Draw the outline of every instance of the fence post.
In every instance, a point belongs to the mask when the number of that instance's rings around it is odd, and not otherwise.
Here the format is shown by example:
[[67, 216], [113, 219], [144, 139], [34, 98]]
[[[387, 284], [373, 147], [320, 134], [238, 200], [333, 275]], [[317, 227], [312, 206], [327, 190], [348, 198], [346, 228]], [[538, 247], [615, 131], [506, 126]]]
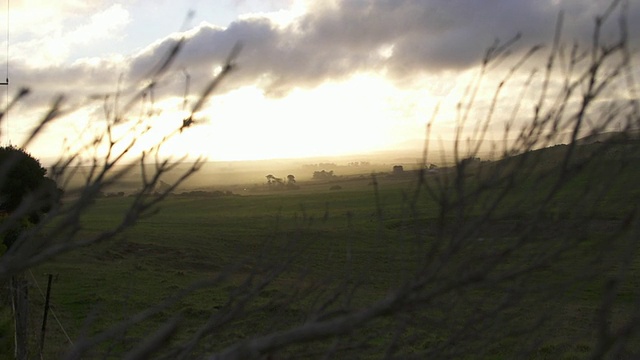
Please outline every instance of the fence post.
[[48, 273], [48, 281], [45, 301], [44, 308], [44, 312], [42, 326], [41, 330], [40, 345], [40, 349], [39, 353], [41, 358], [43, 353], [45, 334], [46, 332], [46, 326], [49, 308], [49, 304], [51, 288], [53, 275]]
[[15, 334], [15, 351], [14, 355], [17, 360], [24, 360], [28, 359], [28, 342], [27, 337], [28, 315], [28, 288], [26, 280], [25, 280], [18, 276], [12, 276], [11, 281], [12, 305], [14, 314]]

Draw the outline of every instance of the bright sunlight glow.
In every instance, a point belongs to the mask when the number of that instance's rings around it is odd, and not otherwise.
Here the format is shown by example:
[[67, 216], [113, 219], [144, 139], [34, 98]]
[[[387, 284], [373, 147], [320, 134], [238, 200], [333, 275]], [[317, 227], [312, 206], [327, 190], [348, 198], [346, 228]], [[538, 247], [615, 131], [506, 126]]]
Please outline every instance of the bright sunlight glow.
[[389, 146], [394, 139], [389, 137], [394, 125], [387, 120], [393, 117], [393, 104], [389, 102], [396, 89], [381, 78], [369, 75], [357, 75], [348, 81], [327, 83], [311, 90], [297, 88], [286, 96], [278, 99], [268, 98], [261, 90], [254, 87], [246, 87], [213, 98], [207, 111], [201, 115], [203, 123], [185, 131], [184, 135], [173, 140], [162, 149], [167, 153], [196, 156], [205, 156], [212, 160], [251, 160], [275, 158], [298, 158], [364, 152]]

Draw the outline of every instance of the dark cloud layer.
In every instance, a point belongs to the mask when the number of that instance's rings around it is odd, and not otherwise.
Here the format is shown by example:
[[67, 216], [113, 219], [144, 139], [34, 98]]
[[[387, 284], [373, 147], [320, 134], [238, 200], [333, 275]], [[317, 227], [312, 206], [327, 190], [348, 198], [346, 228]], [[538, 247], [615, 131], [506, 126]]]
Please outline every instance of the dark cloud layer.
[[[517, 53], [538, 44], [547, 44], [551, 41], [559, 12], [564, 11], [563, 39], [567, 43], [578, 42], [587, 48], [593, 33], [594, 17], [606, 9], [609, 1], [555, 0], [365, 0], [361, 1], [321, 2], [290, 26], [280, 27], [263, 18], [249, 18], [236, 21], [225, 29], [203, 25], [188, 34], [186, 43], [174, 65], [175, 74], [165, 90], [176, 95], [182, 94], [183, 88], [175, 85], [184, 80], [180, 70], [185, 69], [192, 76], [194, 89], [202, 86], [212, 75], [213, 66], [221, 63], [236, 42], [243, 43], [243, 49], [237, 61], [241, 69], [225, 82], [226, 90], [255, 83], [272, 96], [284, 95], [294, 87], [313, 87], [325, 81], [345, 78], [357, 72], [385, 70], [388, 77], [399, 82], [424, 73], [436, 73], [448, 70], [463, 70], [477, 65], [488, 47], [497, 39], [506, 41], [519, 32], [523, 36], [514, 48]], [[79, 64], [56, 75], [41, 70], [24, 73], [25, 78], [54, 83], [66, 82], [92, 90], [104, 90], [105, 84], [113, 88], [117, 78], [116, 69], [106, 63], [98, 66]], [[126, 77], [131, 81], [141, 80], [170, 50], [178, 38], [168, 37], [133, 57]], [[631, 46], [638, 49], [640, 36], [640, 5], [631, 1], [627, 13]], [[605, 38], [612, 38], [617, 31], [617, 11], [610, 26], [605, 29]]]
[[[386, 69], [389, 76], [398, 80], [425, 72], [437, 72], [445, 70], [461, 70], [477, 65], [487, 48], [497, 39], [505, 41], [520, 33], [523, 37], [514, 50], [525, 50], [537, 44], [548, 44], [552, 39], [558, 14], [564, 12], [563, 38], [567, 43], [578, 42], [588, 46], [592, 36], [595, 16], [606, 9], [607, 1], [593, 2], [574, 0], [561, 2], [552, 0], [380, 0], [376, 1], [343, 1], [335, 5], [318, 5], [292, 25], [281, 29], [265, 19], [248, 19], [235, 22], [225, 29], [202, 27], [190, 37], [180, 60], [184, 67], [209, 71], [212, 63], [220, 62], [236, 41], [240, 41], [245, 45], [239, 61], [242, 71], [234, 75], [231, 87], [257, 82], [269, 93], [278, 94], [285, 93], [295, 86], [311, 87], [330, 79], [341, 79], [356, 72]], [[158, 59], [170, 44], [166, 41], [134, 61], [133, 74], [139, 74], [152, 59]], [[637, 48], [640, 28], [640, 7], [633, 3], [627, 14], [632, 43]], [[617, 29], [617, 13], [605, 33], [605, 37], [613, 37]], [[385, 50], [390, 50], [391, 57], [383, 56]]]

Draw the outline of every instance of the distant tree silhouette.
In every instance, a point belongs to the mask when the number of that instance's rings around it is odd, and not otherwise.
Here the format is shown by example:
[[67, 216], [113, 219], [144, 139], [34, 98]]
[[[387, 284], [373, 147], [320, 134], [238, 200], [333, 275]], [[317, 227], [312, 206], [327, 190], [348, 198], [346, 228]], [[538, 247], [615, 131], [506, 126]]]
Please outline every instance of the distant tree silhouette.
[[270, 174], [266, 175], [267, 182], [270, 186], [273, 182], [274, 184], [275, 179], [276, 179], [274, 175]]
[[296, 180], [294, 175], [290, 174], [288, 176], [287, 174], [287, 179], [286, 188], [289, 190], [294, 190], [299, 189], [299, 187], [296, 183]]
[[[0, 172], [0, 210], [5, 216], [17, 210], [24, 199], [30, 196], [37, 206], [32, 207], [24, 215], [27, 222], [20, 222], [20, 229], [30, 223], [37, 223], [43, 213], [47, 213], [60, 198], [61, 192], [54, 181], [46, 176], [46, 169], [41, 166], [40, 162], [24, 150], [13, 146], [0, 147]], [[8, 247], [13, 243], [19, 230], [14, 229], [5, 236], [5, 243]]]
[[320, 171], [315, 171], [313, 174], [313, 179], [321, 180], [328, 179], [335, 177], [334, 172], [333, 170], [328, 171], [322, 170]]

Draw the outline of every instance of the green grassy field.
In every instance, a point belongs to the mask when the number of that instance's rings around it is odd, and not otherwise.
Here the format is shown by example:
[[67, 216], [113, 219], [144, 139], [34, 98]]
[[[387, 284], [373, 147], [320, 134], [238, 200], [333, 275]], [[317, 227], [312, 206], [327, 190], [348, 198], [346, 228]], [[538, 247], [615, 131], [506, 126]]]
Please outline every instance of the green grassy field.
[[[428, 176], [426, 182], [441, 198], [418, 186], [417, 176], [382, 176], [375, 187], [370, 176], [337, 179], [329, 183], [300, 183], [301, 189], [244, 196], [197, 197], [172, 196], [162, 202], [156, 215], [144, 219], [113, 241], [73, 252], [32, 270], [40, 287], [45, 286], [47, 273], [55, 274], [52, 295], [53, 308], [71, 339], [94, 334], [162, 302], [199, 281], [211, 282], [186, 294], [125, 331], [100, 344], [92, 355], [116, 358], [170, 318], [181, 316], [180, 328], [165, 351], [194, 335], [209, 320], [216, 327], [196, 345], [195, 354], [219, 350], [245, 338], [302, 325], [318, 314], [325, 316], [332, 311], [365, 308], [404, 284], [425, 279], [416, 302], [409, 303], [401, 315], [385, 315], [364, 325], [362, 329], [347, 337], [362, 346], [344, 349], [337, 358], [380, 358], [393, 338], [400, 354], [424, 353], [457, 358], [511, 358], [524, 352], [528, 358], [583, 358], [597, 347], [598, 317], [609, 281], [615, 278], [617, 292], [606, 319], [612, 328], [624, 323], [636, 307], [640, 289], [640, 262], [632, 226], [624, 225], [640, 194], [636, 180], [640, 178], [636, 157], [629, 164], [611, 160], [591, 162], [557, 191], [549, 202], [541, 200], [553, 185], [553, 177], [536, 178], [546, 167], [525, 172], [504, 196], [500, 183], [475, 196], [492, 164], [471, 169], [465, 197], [455, 192], [455, 178], [442, 173]], [[118, 223], [131, 198], [99, 198], [92, 210], [84, 215], [82, 231], [89, 236]], [[63, 355], [70, 346], [57, 323], [50, 318], [45, 349], [50, 358]], [[39, 334], [42, 300], [37, 288], [31, 286], [33, 343]], [[289, 347], [281, 356], [327, 350], [331, 339], [317, 342], [312, 347]], [[223, 317], [236, 311], [240, 314], [227, 320]], [[465, 198], [469, 206], [461, 207], [459, 200]], [[500, 206], [487, 211], [496, 199]], [[342, 190], [328, 190], [332, 185], [340, 185]], [[604, 170], [615, 169], [616, 178]]]
[[[195, 281], [214, 277], [235, 266], [240, 267], [222, 285], [192, 294], [149, 322], [149, 328], [159, 324], [170, 314], [179, 311], [185, 313], [186, 329], [193, 328], [209, 311], [224, 306], [231, 288], [264, 262], [288, 261], [290, 250], [300, 254], [265, 294], [280, 294], [280, 286], [288, 287], [304, 275], [307, 284], [331, 282], [349, 271], [368, 287], [361, 299], [381, 298], [406, 269], [403, 261], [411, 252], [411, 245], [395, 244], [397, 230], [386, 229], [379, 220], [371, 178], [337, 181], [344, 189], [337, 191], [328, 189], [337, 183], [303, 185], [300, 190], [261, 195], [188, 198], [175, 196], [163, 202], [157, 214], [141, 221], [115, 241], [69, 254], [33, 271], [40, 284], [46, 283], [45, 273], [56, 273], [52, 301], [71, 337], [79, 336], [87, 319], [94, 311], [99, 313], [93, 328], [99, 329], [161, 300]], [[131, 200], [126, 198], [99, 199], [90, 213], [85, 214], [83, 231], [87, 233], [97, 232], [117, 223]], [[401, 217], [406, 205], [402, 200], [402, 194], [411, 188], [412, 179], [381, 179], [379, 201], [384, 208], [381, 216], [392, 219]], [[62, 351], [66, 344], [55, 324], [51, 324], [49, 345], [52, 351]], [[227, 337], [231, 341], [245, 335], [242, 331], [255, 330], [256, 323], [237, 327]], [[146, 333], [143, 325], [135, 337]], [[347, 251], [351, 251], [351, 264], [347, 262]], [[32, 291], [36, 303], [39, 295]]]

